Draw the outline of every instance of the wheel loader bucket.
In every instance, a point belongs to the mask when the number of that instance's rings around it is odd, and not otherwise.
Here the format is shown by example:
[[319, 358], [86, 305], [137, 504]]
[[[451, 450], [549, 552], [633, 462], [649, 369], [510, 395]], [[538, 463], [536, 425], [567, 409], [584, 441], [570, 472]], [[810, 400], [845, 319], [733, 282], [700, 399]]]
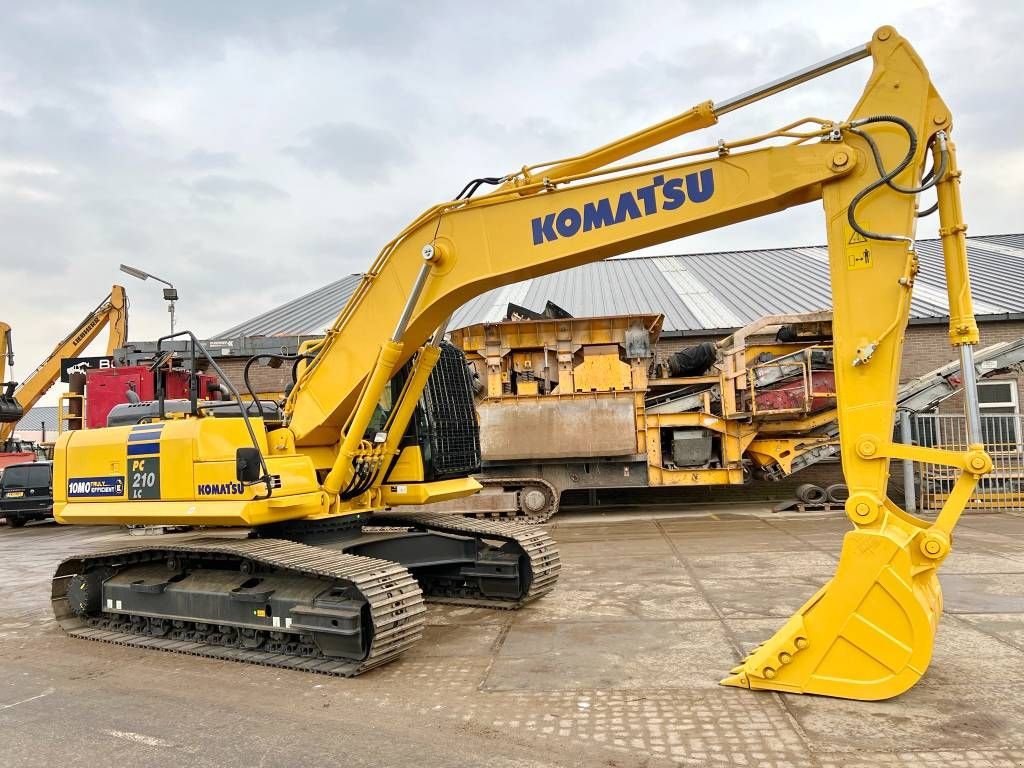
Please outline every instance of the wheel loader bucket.
[[941, 588], [937, 576], [937, 562], [922, 555], [918, 547], [920, 526], [890, 516], [882, 529], [850, 531], [845, 536], [836, 575], [796, 612], [774, 636], [756, 649], [722, 681], [722, 685], [796, 693], [808, 693], [860, 700], [878, 700], [893, 697], [912, 687], [923, 675], [931, 659], [936, 626], [942, 610]]

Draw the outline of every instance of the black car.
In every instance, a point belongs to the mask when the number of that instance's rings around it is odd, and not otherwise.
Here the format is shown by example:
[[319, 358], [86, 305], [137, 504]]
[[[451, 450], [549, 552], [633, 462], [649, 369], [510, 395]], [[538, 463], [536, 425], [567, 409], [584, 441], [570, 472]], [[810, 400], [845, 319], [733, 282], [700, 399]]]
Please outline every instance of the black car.
[[52, 461], [29, 462], [7, 466], [0, 477], [0, 516], [5, 517], [9, 526], [20, 527], [29, 521], [46, 519], [52, 516], [53, 506], [52, 479]]

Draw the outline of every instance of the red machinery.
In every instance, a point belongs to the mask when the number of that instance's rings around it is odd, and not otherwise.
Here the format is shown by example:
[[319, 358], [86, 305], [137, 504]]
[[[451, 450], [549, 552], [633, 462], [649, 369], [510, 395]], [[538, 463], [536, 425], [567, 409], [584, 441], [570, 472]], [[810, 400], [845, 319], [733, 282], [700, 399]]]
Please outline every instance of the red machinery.
[[[155, 370], [151, 366], [140, 365], [88, 370], [86, 377], [86, 429], [106, 427], [108, 415], [115, 405], [132, 402], [131, 391], [142, 401], [156, 400], [156, 374], [163, 376], [165, 398], [170, 399], [189, 399], [189, 371], [176, 368]], [[217, 377], [201, 373], [197, 375], [198, 400], [213, 400], [221, 398]]]
[[0, 443], [0, 474], [6, 466], [15, 464], [35, 461], [40, 458], [40, 450], [30, 441], [19, 440], [14, 438], [10, 438]]
[[757, 392], [755, 396], [756, 411], [787, 411], [816, 413], [823, 410], [836, 407], [835, 384], [835, 375], [833, 371], [823, 370], [813, 370], [798, 378], [786, 380]]

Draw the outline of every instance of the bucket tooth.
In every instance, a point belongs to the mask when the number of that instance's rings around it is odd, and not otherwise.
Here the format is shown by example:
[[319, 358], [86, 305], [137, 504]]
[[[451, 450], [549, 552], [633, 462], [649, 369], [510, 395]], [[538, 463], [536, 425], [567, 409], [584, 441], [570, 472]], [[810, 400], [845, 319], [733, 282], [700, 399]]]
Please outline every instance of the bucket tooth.
[[878, 700], [895, 696], [911, 687], [923, 675], [931, 658], [935, 630], [943, 604], [934, 561], [929, 569], [916, 545], [918, 529], [905, 520], [891, 518], [881, 530], [854, 530], [846, 535], [835, 577], [806, 602], [767, 642], [757, 647], [721, 684], [738, 687], [824, 695], [861, 700]]
[[719, 685], [734, 687], [749, 689], [750, 685], [746, 675], [741, 671], [743, 667], [738, 667], [731, 671], [739, 674], [732, 674], [721, 681]]

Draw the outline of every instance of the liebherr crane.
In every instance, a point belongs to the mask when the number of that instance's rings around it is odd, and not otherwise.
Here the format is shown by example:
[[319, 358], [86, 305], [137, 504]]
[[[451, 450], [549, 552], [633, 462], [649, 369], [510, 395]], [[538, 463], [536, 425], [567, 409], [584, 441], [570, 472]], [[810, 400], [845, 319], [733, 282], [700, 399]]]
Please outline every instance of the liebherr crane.
[[[730, 686], [865, 699], [891, 698], [912, 686], [928, 667], [942, 602], [937, 570], [950, 552], [952, 530], [979, 478], [992, 468], [982, 443], [971, 354], [979, 335], [972, 310], [951, 114], [911, 45], [891, 27], [881, 27], [868, 43], [733, 99], [700, 104], [685, 113], [583, 155], [470, 182], [455, 200], [431, 207], [387, 243], [323, 340], [303, 348], [284, 410], [163, 403], [135, 407], [132, 424], [61, 435], [54, 462], [55, 517], [68, 524], [185, 524], [237, 528], [245, 535], [138, 546], [71, 558], [57, 567], [52, 598], [58, 622], [71, 635], [123, 644], [351, 675], [395, 657], [422, 634], [422, 594], [437, 600], [516, 607], [550, 590], [558, 573], [558, 554], [544, 532], [511, 524], [475, 522], [435, 513], [410, 516], [383, 510], [464, 496], [478, 490], [477, 482], [446, 471], [445, 460], [473, 435], [452, 415], [464, 412], [430, 384], [438, 374], [466, 375], [461, 362], [445, 368], [444, 327], [454, 308], [491, 288], [821, 200], [829, 248], [841, 455], [850, 497], [845, 508], [854, 528], [845, 537], [836, 576], [722, 682]], [[937, 209], [945, 259], [952, 343], [961, 350], [971, 446], [963, 452], [897, 445], [891, 439], [900, 356], [918, 262], [914, 250], [916, 218]], [[868, 56], [874, 61], [871, 76], [847, 120], [807, 118], [755, 137], [638, 162], [631, 155], [715, 123], [727, 113]], [[885, 496], [889, 462], [895, 457], [948, 465], [961, 471], [945, 507], [933, 522], [914, 518]], [[934, 187], [939, 202], [919, 211], [919, 192]], [[472, 196], [485, 184], [497, 187], [487, 195]]]
[[[127, 337], [127, 298], [124, 288], [113, 284], [110, 294], [94, 309], [63, 339], [34, 371], [19, 385], [9, 382], [0, 405], [0, 447], [11, 435], [21, 415], [31, 409], [50, 388], [61, 374], [61, 361], [81, 354], [96, 338], [104, 327], [108, 327], [107, 356], [112, 355], [115, 349], [125, 344]], [[10, 327], [0, 323], [0, 329], [4, 332], [5, 344], [10, 354]], [[17, 418], [3, 419], [4, 407], [17, 412]], [[0, 381], [4, 369], [0, 366]]]

